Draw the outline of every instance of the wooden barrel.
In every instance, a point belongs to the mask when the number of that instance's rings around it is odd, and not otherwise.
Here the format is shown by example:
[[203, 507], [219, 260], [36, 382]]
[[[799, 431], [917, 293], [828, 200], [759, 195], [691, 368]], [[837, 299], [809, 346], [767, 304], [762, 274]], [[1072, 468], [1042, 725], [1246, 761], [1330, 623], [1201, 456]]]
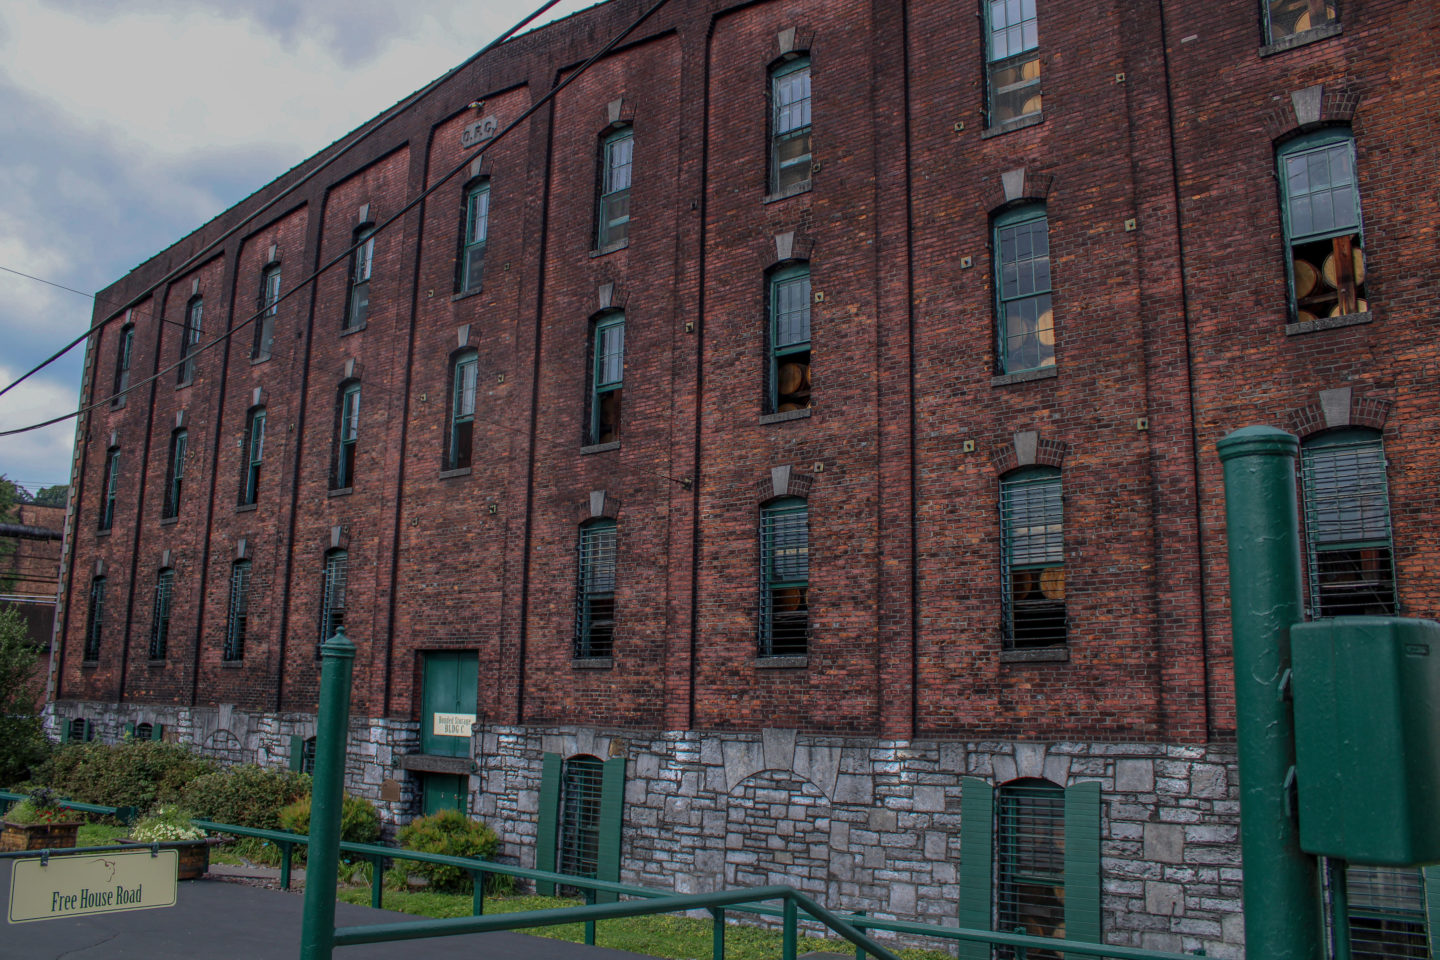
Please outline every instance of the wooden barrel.
[[1301, 309], [1297, 311], [1297, 322], [1303, 323], [1317, 320], [1318, 318], [1313, 312]]
[[1025, 115], [1040, 112], [1042, 108], [1042, 100], [1041, 95], [1037, 94], [1030, 97], [1026, 100], [1020, 114]]
[[[1368, 301], [1364, 299], [1358, 299], [1355, 311], [1357, 313], [1364, 313], [1368, 312]], [[1328, 315], [1332, 317], [1345, 315], [1341, 305], [1337, 303]]]
[[1296, 299], [1309, 296], [1316, 288], [1319, 278], [1319, 273], [1313, 265], [1305, 260], [1296, 258], [1293, 262], [1293, 270]]
[[1037, 318], [1037, 339], [1043, 346], [1054, 346], [1053, 311], [1047, 309]]
[[1033, 570], [1020, 570], [1012, 572], [1012, 592], [1015, 599], [1024, 599], [1034, 592], [1037, 582], [1037, 573]]
[[1064, 600], [1065, 594], [1064, 567], [1051, 567], [1043, 570], [1040, 575], [1040, 589], [1045, 598], [1051, 600]]
[[[1358, 286], [1364, 283], [1365, 271], [1363, 252], [1357, 248], [1352, 248], [1352, 272], [1353, 282]], [[1337, 279], [1335, 258], [1333, 253], [1326, 256], [1322, 264], [1321, 273], [1326, 284], [1332, 288], [1337, 287]]]
[[793, 394], [799, 390], [806, 384], [808, 377], [808, 364], [792, 362], [781, 364], [778, 373], [778, 393], [783, 396]]
[[1024, 64], [1021, 68], [1021, 76], [1023, 80], [1028, 81], [1038, 79], [1040, 75], [1040, 60], [1036, 58]]

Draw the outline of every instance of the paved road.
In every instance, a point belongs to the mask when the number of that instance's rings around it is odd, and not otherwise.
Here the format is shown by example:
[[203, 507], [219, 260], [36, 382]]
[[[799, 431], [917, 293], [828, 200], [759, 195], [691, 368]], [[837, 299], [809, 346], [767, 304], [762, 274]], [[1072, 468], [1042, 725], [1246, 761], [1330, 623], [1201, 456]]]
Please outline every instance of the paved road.
[[[4, 960], [251, 960], [292, 960], [298, 956], [303, 898], [299, 895], [210, 879], [180, 882], [176, 907], [13, 924], [0, 931], [0, 957]], [[642, 955], [507, 932], [336, 948], [336, 960], [439, 960], [443, 958], [501, 960], [637, 960]], [[346, 926], [414, 920], [413, 916], [341, 903], [337, 908], [337, 925]], [[0, 896], [8, 918], [10, 883], [10, 861], [0, 861]]]

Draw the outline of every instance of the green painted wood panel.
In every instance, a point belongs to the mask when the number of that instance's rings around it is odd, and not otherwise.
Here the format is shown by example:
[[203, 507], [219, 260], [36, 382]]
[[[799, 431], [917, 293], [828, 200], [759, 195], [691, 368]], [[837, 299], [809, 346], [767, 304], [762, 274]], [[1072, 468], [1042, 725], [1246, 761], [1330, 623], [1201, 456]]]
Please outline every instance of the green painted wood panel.
[[1066, 938], [1082, 942], [1101, 943], [1100, 858], [1100, 785], [1096, 782], [1086, 782], [1073, 785], [1065, 790], [1064, 830], [1065, 834], [1065, 862], [1064, 873]]
[[1422, 869], [1426, 906], [1427, 926], [1430, 954], [1432, 958], [1440, 958], [1440, 866], [1429, 866]]
[[164, 737], [164, 725], [159, 723], [152, 724], [151, 733], [151, 739], [155, 741], [163, 741]]
[[[622, 850], [623, 811], [626, 763], [624, 756], [604, 761], [602, 771], [599, 837], [597, 856], [597, 879], [619, 882]], [[596, 902], [613, 902], [618, 898], [614, 894], [600, 893]]]
[[472, 652], [448, 651], [423, 653], [421, 753], [430, 755], [454, 757], [463, 757], [469, 755], [469, 736], [437, 735], [434, 731], [434, 718], [437, 713], [476, 715], [478, 699], [478, 654]]
[[[992, 905], [994, 789], [986, 780], [966, 777], [962, 781], [961, 861], [959, 875], [958, 925], [963, 928], [991, 930]], [[990, 960], [992, 950], [988, 944], [968, 941], [957, 941], [958, 960]]]
[[446, 809], [455, 809], [466, 813], [467, 777], [460, 775], [428, 772], [423, 774], [422, 785], [422, 813], [427, 816], [434, 814]]
[[[562, 758], [557, 754], [547, 753], [543, 754], [536, 843], [535, 866], [537, 870], [554, 871], [555, 863]], [[536, 881], [536, 894], [544, 896], [554, 896], [554, 883]]]
[[296, 735], [290, 738], [289, 770], [296, 772], [303, 772], [304, 758], [304, 738], [300, 736]]

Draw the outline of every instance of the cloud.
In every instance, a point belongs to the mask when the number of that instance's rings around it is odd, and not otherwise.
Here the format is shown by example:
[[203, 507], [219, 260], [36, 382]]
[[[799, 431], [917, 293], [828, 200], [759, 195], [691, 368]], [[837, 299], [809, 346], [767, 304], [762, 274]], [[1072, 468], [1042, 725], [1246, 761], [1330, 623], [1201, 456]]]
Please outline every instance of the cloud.
[[[68, 483], [75, 422], [70, 420], [43, 429], [9, 437], [0, 437], [0, 473], [32, 490], [44, 485]], [[60, 412], [76, 409], [78, 387], [61, 381], [36, 377], [24, 382], [0, 400], [0, 430], [22, 427], [48, 419]], [[19, 371], [0, 365], [0, 384], [9, 385]]]

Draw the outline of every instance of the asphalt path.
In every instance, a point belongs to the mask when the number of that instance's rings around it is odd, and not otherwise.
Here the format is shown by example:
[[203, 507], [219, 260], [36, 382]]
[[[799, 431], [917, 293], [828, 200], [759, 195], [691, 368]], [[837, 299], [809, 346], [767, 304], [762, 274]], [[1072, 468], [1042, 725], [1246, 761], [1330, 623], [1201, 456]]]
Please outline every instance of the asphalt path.
[[[298, 957], [304, 898], [297, 894], [211, 879], [180, 882], [177, 904], [172, 907], [7, 924], [0, 934], [0, 958], [22, 960], [294, 960]], [[439, 960], [443, 958], [502, 960], [636, 960], [643, 955], [510, 932], [487, 933], [335, 948], [335, 960]], [[336, 913], [337, 926], [357, 926], [419, 919], [411, 915], [340, 903]], [[11, 861], [0, 861], [0, 893], [8, 920]]]

